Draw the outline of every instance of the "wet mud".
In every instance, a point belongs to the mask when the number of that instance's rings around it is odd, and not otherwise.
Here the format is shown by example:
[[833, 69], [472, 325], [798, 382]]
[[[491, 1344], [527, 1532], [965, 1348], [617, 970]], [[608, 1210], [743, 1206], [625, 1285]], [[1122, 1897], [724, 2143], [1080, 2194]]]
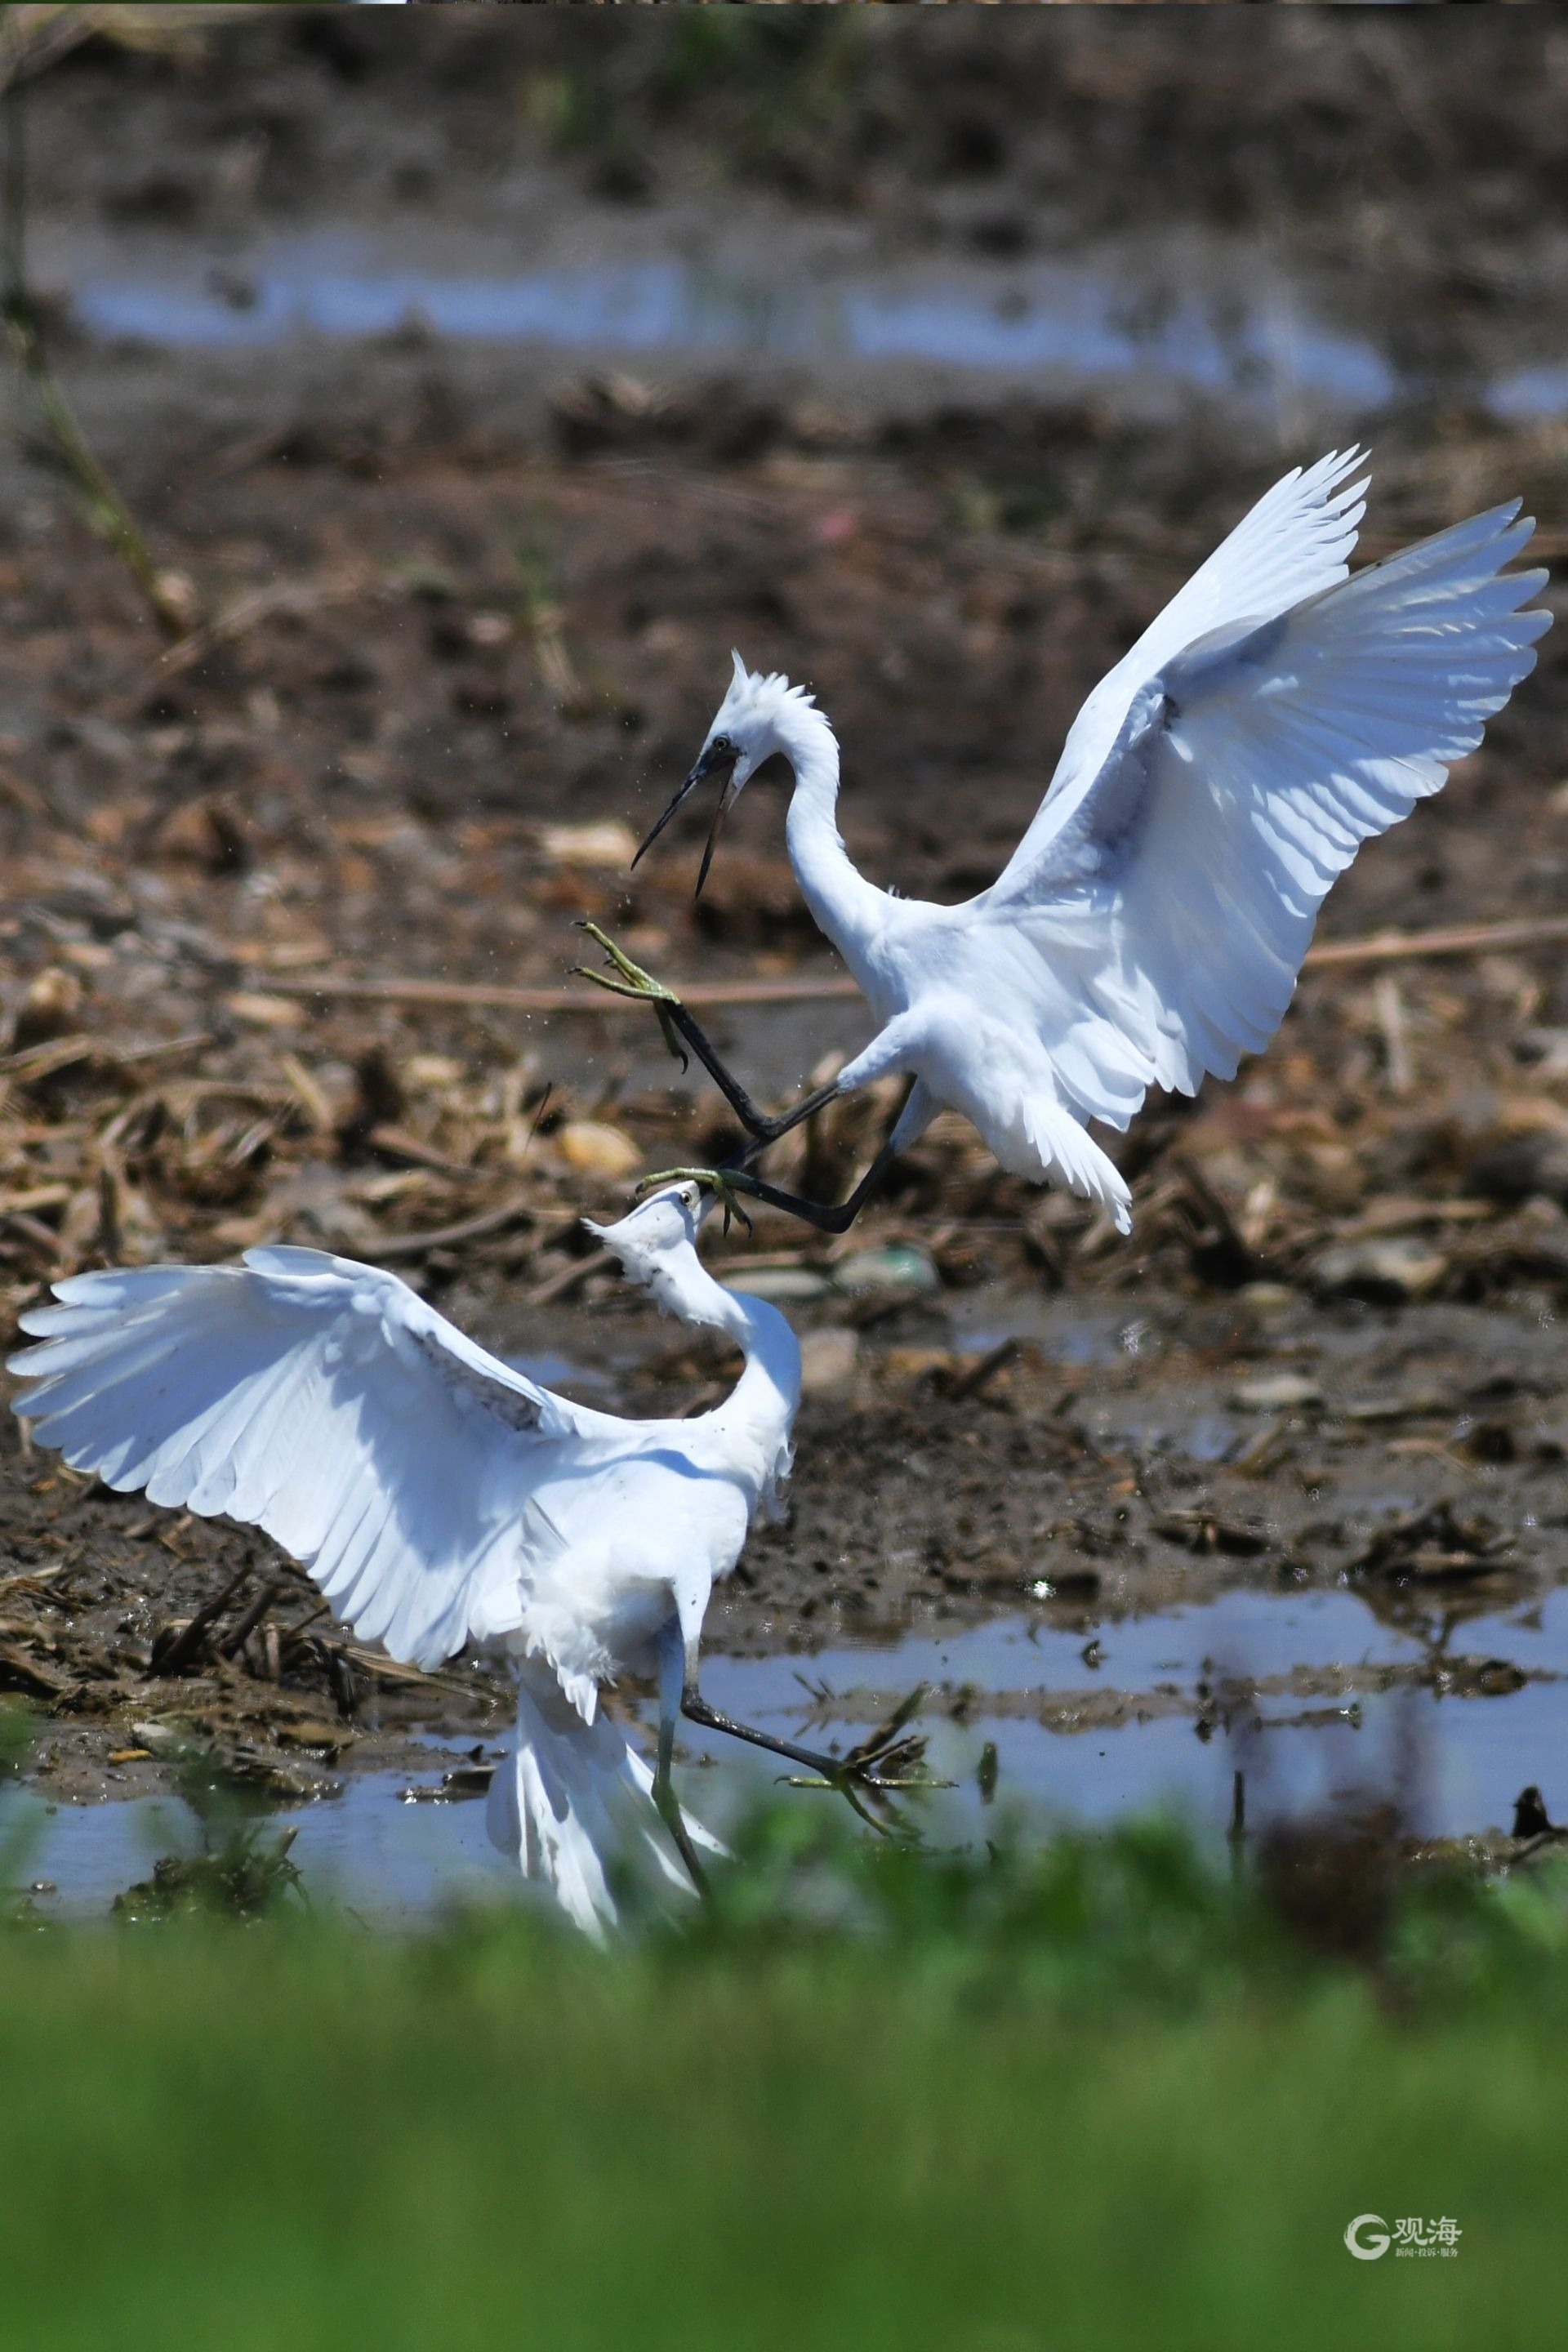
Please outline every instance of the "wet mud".
[[[171, 645], [75, 500], [36, 412], [1, 457], [0, 1300], [9, 1321], [62, 1272], [293, 1240], [390, 1264], [482, 1340], [591, 1402], [653, 1412], [710, 1401], [733, 1367], [618, 1288], [575, 1221], [619, 1205], [639, 1171], [721, 1151], [726, 1123], [634, 1011], [560, 1002], [589, 914], [664, 975], [724, 991], [713, 1034], [760, 1087], [784, 1097], [866, 1034], [794, 891], [769, 780], [749, 791], [699, 906], [696, 821], [628, 876], [628, 852], [700, 746], [732, 645], [814, 685], [842, 735], [848, 847], [879, 880], [951, 899], [990, 881], [1029, 818], [1080, 698], [1261, 488], [1331, 443], [1376, 439], [1369, 554], [1521, 493], [1560, 567], [1568, 429], [1550, 205], [1562, 116], [1541, 106], [1531, 37], [1505, 26], [1479, 79], [1457, 25], [1444, 45], [1363, 27], [1373, 96], [1298, 23], [1256, 35], [1250, 63], [1208, 22], [1110, 46], [1088, 25], [1022, 28], [1012, 83], [947, 28], [779, 50], [796, 131], [755, 152], [757, 64], [720, 58], [698, 138], [684, 85], [640, 27], [624, 45], [618, 142], [593, 131], [597, 68], [569, 26], [423, 23], [431, 64], [416, 124], [397, 62], [338, 15], [332, 25], [211, 27], [181, 60], [89, 44], [32, 86], [31, 268], [58, 373], [195, 625]], [[788, 1523], [758, 1535], [708, 1619], [715, 1696], [805, 1710], [816, 1659], [844, 1738], [918, 1680], [966, 1789], [989, 1740], [1008, 1786], [1097, 1811], [1173, 1786], [1221, 1808], [1229, 1751], [1254, 1716], [1332, 1742], [1410, 1693], [1437, 1749], [1511, 1722], [1436, 1802], [1446, 1830], [1502, 1821], [1513, 1769], [1552, 1791], [1568, 1435], [1568, 997], [1560, 947], [1528, 935], [1468, 955], [1311, 970], [1271, 1051], [1194, 1104], [1153, 1099], [1116, 1150], [1135, 1193], [1130, 1244], [1078, 1202], [1001, 1178], [959, 1121], [940, 1121], [850, 1237], [828, 1247], [773, 1216], [710, 1243], [713, 1262], [797, 1322], [808, 1365]], [[195, 1744], [258, 1800], [300, 1806], [476, 1774], [504, 1729], [504, 1692], [472, 1662], [422, 1678], [363, 1653], [266, 1544], [80, 1482], [10, 1430], [0, 1441], [0, 1688], [38, 1720], [32, 1784], [59, 1807], [172, 1791]], [[1561, 918], [1568, 854], [1559, 631], [1534, 676], [1439, 799], [1364, 855], [1328, 902], [1322, 938]], [[865, 1162], [889, 1106], [851, 1103], [776, 1153], [779, 1176], [828, 1194]], [[1152, 122], [1200, 129], [1218, 77], [1229, 92], [1227, 156], [1178, 191]], [[1310, 206], [1265, 133], [1284, 105], [1318, 142], [1325, 195]], [[1371, 155], [1366, 108], [1399, 130], [1392, 165]], [[1127, 1633], [1168, 1625], [1173, 1672]], [[1173, 1743], [1124, 1773], [1116, 1742]], [[1012, 1645], [972, 1673], [988, 1626]]]

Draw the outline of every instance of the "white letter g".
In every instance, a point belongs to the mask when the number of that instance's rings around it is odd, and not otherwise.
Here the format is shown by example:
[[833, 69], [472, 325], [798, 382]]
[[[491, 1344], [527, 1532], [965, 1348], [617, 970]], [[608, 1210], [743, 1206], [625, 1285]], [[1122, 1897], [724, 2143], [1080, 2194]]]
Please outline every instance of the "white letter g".
[[[1344, 2233], [1344, 2242], [1348, 2251], [1356, 2258], [1364, 2261], [1376, 2260], [1387, 2252], [1390, 2242], [1383, 2217], [1369, 2213], [1357, 2216], [1347, 2227]], [[1361, 2232], [1370, 2227], [1373, 2234], [1363, 2239]]]

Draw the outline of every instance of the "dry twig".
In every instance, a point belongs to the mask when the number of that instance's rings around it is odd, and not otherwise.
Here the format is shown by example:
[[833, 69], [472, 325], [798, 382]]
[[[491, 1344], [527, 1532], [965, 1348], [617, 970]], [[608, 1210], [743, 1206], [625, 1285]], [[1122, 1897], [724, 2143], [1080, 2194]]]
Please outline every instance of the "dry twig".
[[[268, 985], [272, 993], [303, 998], [505, 1010], [604, 1014], [626, 1010], [628, 1002], [608, 992], [562, 986], [525, 988], [430, 979], [363, 978], [325, 971], [315, 975], [269, 977]], [[1357, 940], [1319, 943], [1309, 950], [1302, 969], [1315, 971], [1513, 950], [1568, 941], [1568, 918], [1546, 918], [1410, 932], [1389, 931]], [[696, 1009], [816, 1001], [854, 1001], [861, 995], [858, 983], [847, 975], [806, 973], [671, 985], [683, 1003]]]

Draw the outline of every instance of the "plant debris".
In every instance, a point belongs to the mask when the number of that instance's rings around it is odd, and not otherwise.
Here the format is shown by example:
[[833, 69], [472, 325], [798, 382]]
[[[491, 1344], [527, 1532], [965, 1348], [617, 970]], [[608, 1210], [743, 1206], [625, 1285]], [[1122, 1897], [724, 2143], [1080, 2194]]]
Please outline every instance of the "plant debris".
[[[103, 337], [43, 293], [37, 330], [182, 633], [173, 645], [40, 441], [0, 453], [5, 682], [0, 709], [0, 1303], [8, 1326], [58, 1278], [99, 1264], [215, 1260], [285, 1241], [387, 1264], [489, 1343], [591, 1402], [679, 1412], [730, 1376], [722, 1349], [670, 1346], [578, 1222], [616, 1213], [641, 1171], [721, 1154], [736, 1138], [723, 1105], [667, 1059], [654, 1023], [569, 979], [586, 915], [693, 995], [760, 1096], [780, 1102], [865, 1042], [865, 1013], [800, 906], [766, 781], [746, 793], [700, 906], [679, 855], [629, 864], [632, 846], [689, 763], [724, 682], [730, 643], [813, 684], [845, 745], [844, 833], [858, 864], [900, 890], [952, 900], [992, 880], [1026, 826], [1081, 698], [1281, 466], [1278, 422], [1188, 399], [1158, 417], [1097, 392], [1016, 391], [911, 367], [895, 387], [713, 374], [700, 352], [615, 372], [425, 334], [274, 347], [265, 365]], [[1352, 1587], [1389, 1621], [1538, 1601], [1559, 1577], [1568, 1387], [1553, 1330], [1568, 1303], [1568, 1003], [1563, 961], [1564, 671], [1551, 636], [1537, 672], [1446, 791], [1362, 857], [1336, 887], [1296, 1001], [1268, 1053], [1193, 1102], [1153, 1096], [1113, 1150], [1134, 1195], [1130, 1243], [1087, 1204], [1004, 1175], [960, 1118], [940, 1118], [837, 1250], [763, 1212], [754, 1244], [708, 1236], [715, 1268], [792, 1316], [810, 1367], [788, 1524], [761, 1534], [710, 1617], [711, 1645], [746, 1651], [945, 1630], [1003, 1605], [1087, 1640], [1096, 1627], [1230, 1590]], [[1049, 57], [987, 87], [985, 198], [911, 127], [962, 112], [971, 36], [954, 11], [900, 53], [868, 47], [814, 92], [811, 138], [781, 132], [736, 64], [690, 90], [616, 89], [646, 132], [647, 224], [668, 235], [733, 184], [773, 236], [817, 236], [821, 205], [863, 255], [994, 268], [1037, 234], [1074, 251], [1167, 209], [1204, 236], [1210, 211], [1264, 229], [1310, 282], [1331, 244], [1336, 326], [1360, 332], [1350, 280], [1398, 290], [1402, 332], [1421, 313], [1420, 396], [1382, 414], [1370, 557], [1507, 496], [1560, 512], [1562, 420], [1479, 405], [1473, 388], [1538, 359], [1560, 270], [1547, 239], [1560, 134], [1530, 43], [1505, 27], [1485, 78], [1465, 26], [1443, 53], [1383, 26], [1413, 99], [1396, 156], [1365, 136], [1387, 111], [1352, 59], [1264, 26], [1242, 77], [1194, 68], [1238, 37], [1222, 25], [1052, 26]], [[171, 1516], [81, 1480], [12, 1435], [0, 1449], [0, 1687], [43, 1721], [33, 1777], [57, 1799], [161, 1788], [194, 1738], [277, 1801], [305, 1802], [347, 1771], [427, 1765], [416, 1731], [469, 1745], [500, 1720], [505, 1683], [466, 1662], [421, 1676], [347, 1641], [303, 1576], [241, 1529]], [[470, 69], [512, 37], [502, 12], [411, 11], [409, 64], [368, 54], [351, 98], [287, 12], [209, 12], [174, 58], [83, 37], [64, 73], [33, 52], [35, 210], [60, 245], [213, 216], [257, 238], [337, 219], [374, 163], [395, 208], [416, 118], [447, 157], [418, 206], [466, 233], [516, 198], [508, 156], [527, 134], [530, 235], [571, 236], [614, 196], [593, 103], [577, 148], [523, 125], [508, 75]], [[771, 1174], [828, 1194], [867, 1163], [896, 1107], [896, 1085], [837, 1103], [769, 1155]], [[1311, 184], [1280, 208], [1278, 105], [1310, 88], [1317, 111]], [[599, 89], [595, 28], [534, 12], [565, 88]], [[1479, 220], [1447, 158], [1486, 152], [1504, 124], [1511, 163]], [[1434, 1654], [1455, 1689], [1497, 1690], [1508, 1661]], [[235, 89], [266, 87], [266, 131], [229, 142]], [[148, 189], [153, 123], [190, 191]], [[860, 78], [879, 58], [874, 155]]]
[[1513, 1537], [1500, 1531], [1486, 1518], [1461, 1519], [1446, 1500], [1405, 1517], [1383, 1529], [1350, 1565], [1352, 1572], [1423, 1579], [1465, 1578], [1487, 1574], [1513, 1549]]

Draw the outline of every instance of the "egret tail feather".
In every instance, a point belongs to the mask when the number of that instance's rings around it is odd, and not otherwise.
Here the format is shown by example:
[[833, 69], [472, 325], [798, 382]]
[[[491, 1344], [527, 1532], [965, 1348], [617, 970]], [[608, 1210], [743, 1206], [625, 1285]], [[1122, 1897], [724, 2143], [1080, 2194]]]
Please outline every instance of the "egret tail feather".
[[[525, 1878], [546, 1885], [574, 1925], [597, 1940], [617, 1923], [617, 1908], [609, 1881], [616, 1860], [650, 1876], [656, 1885], [680, 1897], [696, 1893], [653, 1800], [651, 1769], [629, 1744], [624, 1727], [602, 1707], [590, 1726], [567, 1702], [549, 1668], [528, 1661], [519, 1672], [517, 1735], [514, 1751], [498, 1768], [490, 1785], [486, 1824], [491, 1843], [519, 1866]], [[692, 1844], [720, 1854], [724, 1849], [700, 1822], [682, 1813]]]
[[1129, 1235], [1132, 1228], [1131, 1195], [1127, 1183], [1110, 1159], [1064, 1106], [1036, 1097], [1025, 1106], [1028, 1147], [1038, 1163], [1033, 1166], [1025, 1159], [1016, 1163], [999, 1149], [1005, 1139], [994, 1138], [1002, 1164], [1021, 1174], [1065, 1185], [1079, 1196], [1094, 1202], [1108, 1213], [1119, 1234]]

